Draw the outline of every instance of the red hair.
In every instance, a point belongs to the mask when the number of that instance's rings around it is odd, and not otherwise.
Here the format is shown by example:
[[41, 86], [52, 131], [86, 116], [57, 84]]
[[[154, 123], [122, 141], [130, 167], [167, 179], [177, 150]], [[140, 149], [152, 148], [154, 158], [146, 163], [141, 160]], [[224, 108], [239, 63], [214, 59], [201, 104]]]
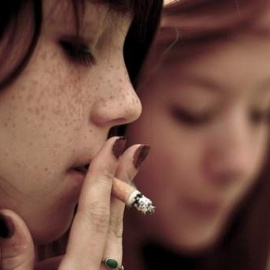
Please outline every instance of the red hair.
[[[169, 4], [164, 7], [161, 26], [158, 32], [148, 59], [151, 65], [159, 63], [160, 60], [165, 61], [179, 60], [184, 61], [198, 53], [200, 54], [204, 52], [210, 44], [232, 38], [237, 35], [250, 33], [261, 36], [270, 35], [270, 29], [265, 27], [261, 21], [262, 16], [269, 8], [270, 4], [268, 0], [228, 0], [224, 1], [210, 0], [179, 0]], [[169, 51], [173, 53], [167, 53]]]

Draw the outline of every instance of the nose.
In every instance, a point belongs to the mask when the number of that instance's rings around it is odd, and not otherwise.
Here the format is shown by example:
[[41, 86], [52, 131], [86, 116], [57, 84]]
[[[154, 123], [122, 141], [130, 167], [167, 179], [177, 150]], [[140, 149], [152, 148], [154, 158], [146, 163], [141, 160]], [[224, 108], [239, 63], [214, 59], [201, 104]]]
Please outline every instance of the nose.
[[91, 113], [91, 118], [92, 122], [99, 126], [104, 126], [110, 127], [124, 124], [129, 123], [135, 120], [140, 116], [142, 109], [141, 103], [131, 84], [124, 62], [123, 60], [120, 64], [116, 65], [108, 64], [102, 72], [103, 76], [100, 80], [101, 80], [100, 88], [95, 101], [92, 108]]
[[209, 177], [207, 178], [220, 184], [226, 184], [241, 181], [241, 179], [249, 179], [254, 172], [254, 170], [260, 162], [258, 148], [253, 136], [248, 127], [242, 120], [234, 118], [223, 124], [215, 133], [209, 143], [211, 146], [206, 159], [206, 169]]

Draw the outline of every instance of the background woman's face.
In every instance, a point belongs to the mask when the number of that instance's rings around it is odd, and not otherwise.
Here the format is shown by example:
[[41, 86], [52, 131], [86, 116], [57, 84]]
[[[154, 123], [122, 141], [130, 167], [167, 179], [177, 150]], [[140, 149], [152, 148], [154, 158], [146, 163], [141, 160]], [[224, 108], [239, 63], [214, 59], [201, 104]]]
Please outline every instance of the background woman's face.
[[[38, 46], [30, 62], [24, 71], [14, 83], [0, 93], [0, 207], [12, 209], [24, 218], [37, 242], [49, 241], [56, 238], [64, 232], [70, 224], [80, 191], [82, 182], [74, 173], [74, 168], [88, 164], [106, 139], [109, 129], [113, 126], [134, 120], [140, 115], [141, 105], [133, 89], [130, 84], [123, 57], [123, 45], [131, 20], [130, 15], [119, 14], [113, 11], [108, 12], [108, 5], [94, 4], [87, 0], [85, 13], [78, 40], [76, 38], [71, 1], [45, 0], [44, 5], [44, 25]], [[80, 47], [75, 48], [77, 42]]]
[[139, 120], [130, 126], [127, 133], [130, 144], [134, 141], [141, 141], [152, 146], [151, 154], [139, 173], [135, 183], [144, 193], [150, 197], [157, 206], [156, 214], [149, 219], [140, 221], [145, 222], [142, 227], [147, 229], [152, 236], [174, 247], [192, 251], [206, 248], [216, 241], [240, 200], [246, 195], [253, 185], [263, 162], [267, 143], [270, 102], [270, 52], [269, 39], [262, 40], [257, 38], [243, 37], [210, 48], [208, 53], [184, 64], [180, 60], [169, 64], [165, 64], [148, 80], [143, 81], [142, 88], [140, 94], [143, 106], [143, 113]]

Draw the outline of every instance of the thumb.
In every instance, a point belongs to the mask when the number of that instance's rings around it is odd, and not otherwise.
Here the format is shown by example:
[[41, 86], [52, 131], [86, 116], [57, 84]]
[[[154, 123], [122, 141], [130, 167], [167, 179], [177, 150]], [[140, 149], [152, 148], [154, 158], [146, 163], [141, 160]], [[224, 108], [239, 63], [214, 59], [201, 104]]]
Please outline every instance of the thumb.
[[29, 231], [26, 225], [22, 219], [16, 214], [10, 210], [1, 210], [0, 213], [0, 259], [1, 257], [0, 266], [1, 270], [34, 270], [34, 262], [35, 258], [34, 253], [34, 245]]

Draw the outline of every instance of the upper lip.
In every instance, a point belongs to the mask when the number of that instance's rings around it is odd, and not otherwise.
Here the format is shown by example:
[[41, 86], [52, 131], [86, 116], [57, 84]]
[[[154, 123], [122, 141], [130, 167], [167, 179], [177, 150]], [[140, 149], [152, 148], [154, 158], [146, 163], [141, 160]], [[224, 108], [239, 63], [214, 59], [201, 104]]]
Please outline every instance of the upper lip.
[[200, 209], [219, 209], [224, 207], [224, 200], [209, 200], [201, 201], [191, 200], [187, 200], [186, 203], [191, 206]]
[[91, 160], [93, 159], [87, 158], [81, 158], [77, 159], [75, 162], [74, 161], [70, 167], [69, 165], [69, 170], [77, 170], [82, 172], [85, 172], [86, 174], [87, 169], [84, 171], [83, 170], [84, 166], [85, 168], [87, 167], [91, 164]]
[[68, 167], [68, 170], [75, 170], [80, 168], [91, 164], [91, 162], [96, 154], [102, 146], [103, 145], [105, 140], [103, 141], [97, 142], [95, 146], [90, 148], [91, 147], [84, 146], [83, 149], [80, 147], [81, 149], [80, 151], [78, 147], [76, 153], [74, 153], [72, 160]]
[[90, 164], [86, 164], [86, 165], [73, 168], [79, 172], [84, 173], [82, 174], [86, 174], [89, 168]]
[[76, 162], [70, 167], [75, 168], [76, 168], [88, 165], [91, 163], [91, 160], [89, 159], [85, 160], [84, 160]]
[[207, 207], [208, 206], [218, 205], [219, 206], [224, 205], [226, 202], [226, 196], [222, 196], [221, 194], [218, 194], [218, 197], [215, 193], [215, 197], [213, 194], [207, 194], [209, 195], [205, 195], [204, 198], [199, 199], [195, 197], [182, 197], [182, 199], [180, 199], [188, 204], [193, 205], [199, 205]]

